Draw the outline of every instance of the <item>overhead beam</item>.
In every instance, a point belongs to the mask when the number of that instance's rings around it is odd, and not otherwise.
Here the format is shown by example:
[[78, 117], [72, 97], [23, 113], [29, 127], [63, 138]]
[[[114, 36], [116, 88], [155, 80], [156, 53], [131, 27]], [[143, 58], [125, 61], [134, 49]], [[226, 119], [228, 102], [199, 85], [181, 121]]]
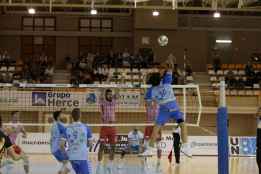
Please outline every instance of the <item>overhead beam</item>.
[[[165, 10], [169, 10], [173, 9], [172, 5], [168, 6], [156, 6], [142, 5], [138, 5], [137, 3], [137, 6], [124, 4], [121, 5], [97, 4], [96, 3], [95, 8], [104, 8], [115, 9], [119, 8], [126, 9], [135, 9], [133, 8], [142, 9], [152, 9]], [[51, 4], [32, 3], [10, 3], [12, 4], [6, 3], [0, 3], [0, 6], [15, 7], [28, 7], [29, 5], [32, 7], [49, 7], [50, 5]], [[226, 8], [222, 7], [224, 8], [218, 8], [219, 11], [243, 11], [248, 12], [246, 11], [257, 12], [261, 12], [261, 8], [246, 7], [242, 8]], [[52, 3], [52, 7], [55, 8], [55, 7], [72, 8], [91, 8], [91, 4], [56, 4]], [[215, 10], [211, 7], [179, 7], [176, 9], [180, 10], [209, 11]]]

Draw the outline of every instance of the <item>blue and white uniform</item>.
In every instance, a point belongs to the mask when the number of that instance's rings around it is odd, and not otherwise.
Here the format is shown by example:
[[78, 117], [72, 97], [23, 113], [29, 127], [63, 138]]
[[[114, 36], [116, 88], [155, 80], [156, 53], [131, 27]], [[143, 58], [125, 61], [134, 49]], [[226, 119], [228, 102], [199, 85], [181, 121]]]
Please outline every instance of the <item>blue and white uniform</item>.
[[141, 146], [140, 142], [142, 141], [144, 137], [142, 132], [138, 131], [131, 131], [130, 133], [129, 131], [128, 138], [128, 142], [132, 152], [134, 152], [139, 153], [140, 146]]
[[55, 121], [52, 126], [51, 131], [51, 141], [50, 139], [51, 152], [56, 159], [60, 162], [67, 160], [68, 160], [68, 157], [65, 151], [60, 148], [60, 143], [62, 138], [65, 138], [65, 134], [66, 130], [65, 126], [63, 126], [63, 124], [58, 121]]
[[162, 80], [160, 84], [152, 89], [152, 99], [156, 101], [159, 106], [159, 110], [158, 115], [156, 120], [156, 124], [161, 126], [165, 124], [168, 120], [172, 118], [179, 122], [180, 122], [184, 121], [183, 114], [184, 113], [180, 112], [180, 109], [176, 101], [176, 96], [175, 98], [174, 92], [171, 85], [172, 81], [172, 72], [166, 72], [164, 75]]
[[84, 124], [80, 122], [74, 122], [67, 127], [66, 132], [66, 138], [68, 142], [68, 151], [67, 153], [72, 166], [76, 174], [90, 174], [91, 172], [91, 167], [88, 161], [88, 152], [87, 145], [88, 139], [92, 138], [92, 134], [90, 128], [88, 127]]

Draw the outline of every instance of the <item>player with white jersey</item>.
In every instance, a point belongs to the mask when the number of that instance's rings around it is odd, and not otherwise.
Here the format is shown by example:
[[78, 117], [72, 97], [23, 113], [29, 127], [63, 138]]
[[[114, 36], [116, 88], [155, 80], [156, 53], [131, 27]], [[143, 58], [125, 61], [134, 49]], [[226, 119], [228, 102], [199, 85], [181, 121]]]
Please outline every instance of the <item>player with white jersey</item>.
[[10, 139], [6, 134], [7, 133], [5, 129], [2, 126], [2, 118], [0, 115], [0, 165], [0, 174], [1, 174], [2, 171], [4, 173], [9, 172], [10, 168], [9, 170], [6, 166], [9, 164], [13, 164], [12, 161], [7, 160], [9, 159], [3, 159], [6, 155], [12, 159], [13, 161], [17, 161], [22, 159], [22, 161], [25, 157], [24, 153], [21, 151], [17, 151], [21, 149], [17, 149], [15, 145], [14, 145]]
[[26, 174], [30, 173], [29, 172], [29, 161], [28, 157], [17, 144], [17, 138], [20, 133], [22, 133], [22, 137], [25, 138], [27, 137], [26, 132], [24, 128], [21, 124], [19, 120], [20, 120], [20, 113], [19, 111], [15, 111], [11, 113], [11, 119], [10, 126], [7, 126], [5, 129], [5, 131], [10, 139], [12, 143], [16, 153], [23, 154], [23, 158], [22, 158], [24, 165], [24, 170]]

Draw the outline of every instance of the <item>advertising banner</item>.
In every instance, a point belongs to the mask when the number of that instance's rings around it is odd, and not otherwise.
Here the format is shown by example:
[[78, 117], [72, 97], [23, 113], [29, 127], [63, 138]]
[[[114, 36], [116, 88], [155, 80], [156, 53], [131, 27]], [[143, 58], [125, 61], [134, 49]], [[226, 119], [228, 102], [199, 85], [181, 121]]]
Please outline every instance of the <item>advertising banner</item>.
[[[25, 152], [30, 153], [50, 153], [50, 133], [28, 133], [27, 138], [20, 137], [17, 142], [22, 148]], [[192, 154], [200, 156], [217, 156], [217, 136], [189, 136], [189, 140], [192, 146]], [[256, 148], [256, 141], [255, 137], [230, 137], [230, 156], [255, 156]], [[171, 149], [172, 149], [173, 141], [172, 135], [168, 134], [163, 134], [162, 141], [160, 142], [160, 146], [164, 155], [168, 155]], [[116, 153], [119, 153], [126, 148], [128, 144], [128, 140], [127, 135], [118, 135], [116, 147]], [[89, 148], [89, 153], [98, 153], [99, 147], [99, 134], [93, 134], [93, 144], [91, 148]]]

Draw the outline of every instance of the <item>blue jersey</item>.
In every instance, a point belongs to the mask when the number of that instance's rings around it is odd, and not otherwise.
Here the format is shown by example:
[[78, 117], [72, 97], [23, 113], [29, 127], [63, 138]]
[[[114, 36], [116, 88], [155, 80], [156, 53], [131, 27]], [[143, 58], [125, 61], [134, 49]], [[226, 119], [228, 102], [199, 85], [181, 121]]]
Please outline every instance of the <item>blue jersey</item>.
[[152, 100], [152, 93], [153, 87], [149, 87], [151, 88], [148, 88], [145, 94], [144, 99], [146, 102], [151, 102]]
[[164, 104], [169, 103], [174, 101], [174, 103], [176, 99], [174, 93], [174, 92], [171, 85], [172, 81], [172, 72], [166, 72], [164, 75], [160, 85], [157, 86], [152, 89], [152, 98], [154, 101], [155, 99], [157, 103], [161, 105]]
[[68, 149], [67, 153], [70, 161], [79, 160], [87, 160], [88, 151], [87, 146], [87, 142], [92, 136], [91, 129], [84, 124], [80, 122], [74, 122], [67, 127], [66, 132], [66, 138], [68, 142]]
[[65, 138], [65, 134], [66, 130], [65, 126], [63, 126], [63, 124], [59, 122], [54, 122], [51, 129], [51, 137], [50, 142], [51, 148], [51, 152], [54, 153], [60, 149], [60, 142], [62, 138]]

